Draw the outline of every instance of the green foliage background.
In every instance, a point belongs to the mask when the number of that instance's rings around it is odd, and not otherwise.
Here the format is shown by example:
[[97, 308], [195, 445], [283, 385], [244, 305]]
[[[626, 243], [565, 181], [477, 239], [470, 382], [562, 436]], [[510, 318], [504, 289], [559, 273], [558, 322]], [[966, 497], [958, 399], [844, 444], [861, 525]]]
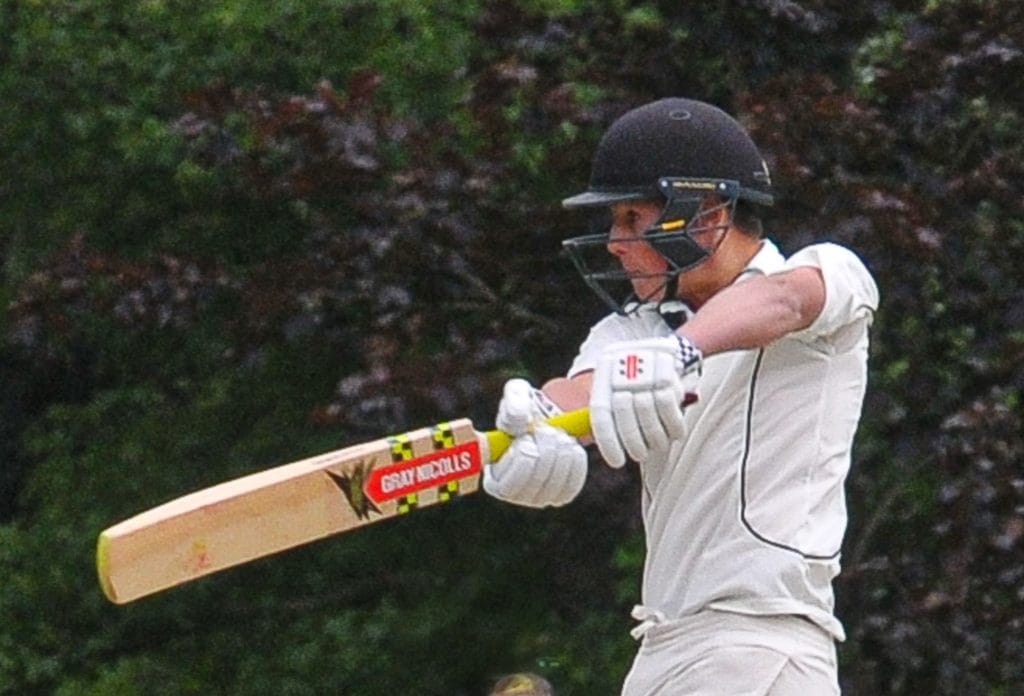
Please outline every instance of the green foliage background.
[[635, 473], [611, 472], [595, 460], [585, 494], [569, 508], [535, 513], [480, 496], [312, 545], [120, 608], [103, 600], [93, 573], [95, 534], [115, 521], [193, 489], [299, 457], [464, 414], [487, 428], [504, 379], [517, 374], [539, 381], [563, 371], [588, 325], [602, 313], [557, 249], [581, 222], [559, 210], [558, 199], [584, 186], [595, 141], [614, 116], [652, 98], [678, 94], [714, 101], [741, 117], [769, 157], [783, 203], [771, 213], [769, 234], [789, 250], [822, 238], [857, 248], [878, 278], [884, 301], [876, 323], [870, 389], [849, 486], [851, 523], [837, 592], [850, 639], [840, 649], [844, 694], [1009, 694], [1024, 677], [1022, 617], [1024, 314], [1024, 152], [1020, 95], [1024, 89], [1024, 12], [1017, 0], [752, 0], [736, 3], [606, 0], [426, 0], [0, 1], [0, 670], [0, 694], [481, 694], [504, 672], [532, 669], [549, 677], [560, 694], [615, 694], [635, 649], [627, 633], [642, 560]]

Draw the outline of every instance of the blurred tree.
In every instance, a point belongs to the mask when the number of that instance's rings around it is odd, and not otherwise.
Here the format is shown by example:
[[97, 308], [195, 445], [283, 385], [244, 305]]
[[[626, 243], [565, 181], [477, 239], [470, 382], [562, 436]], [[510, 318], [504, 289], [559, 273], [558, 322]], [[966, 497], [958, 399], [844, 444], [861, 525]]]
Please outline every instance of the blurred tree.
[[1024, 355], [1024, 292], [1016, 272], [1024, 260], [1020, 89], [1024, 18], [1016, 0], [890, 0], [857, 5], [829, 0], [754, 0], [737, 4], [626, 0], [207, 2], [0, 2], [0, 166], [0, 301], [0, 439], [0, 694], [320, 694], [480, 694], [502, 674], [525, 670], [541, 673], [562, 694], [615, 693], [634, 650], [626, 630], [642, 558], [634, 476], [596, 465], [584, 496], [570, 508], [540, 514], [477, 498], [321, 543], [119, 609], [104, 603], [91, 572], [94, 535], [120, 518], [192, 489], [270, 465], [460, 414], [488, 426], [501, 383], [512, 374], [540, 380], [564, 369], [589, 323], [601, 313], [584, 288], [556, 249], [579, 221], [557, 209], [559, 199], [586, 181], [591, 153], [603, 127], [628, 107], [671, 93], [710, 99], [740, 115], [768, 154], [783, 202], [768, 219], [771, 234], [789, 249], [826, 236], [860, 250], [882, 286], [868, 402], [851, 479], [851, 530], [838, 591], [850, 639], [841, 649], [845, 694], [1011, 693], [1024, 672], [1020, 645]]

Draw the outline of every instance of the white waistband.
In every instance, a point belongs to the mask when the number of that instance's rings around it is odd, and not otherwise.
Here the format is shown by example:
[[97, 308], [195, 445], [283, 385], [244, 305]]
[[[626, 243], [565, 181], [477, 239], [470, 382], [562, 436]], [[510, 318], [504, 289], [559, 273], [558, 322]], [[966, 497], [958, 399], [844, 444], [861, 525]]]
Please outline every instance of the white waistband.
[[640, 623], [629, 632], [635, 640], [645, 639], [652, 630], [661, 637], [666, 637], [681, 631], [687, 632], [711, 625], [720, 625], [723, 620], [731, 624], [738, 622], [742, 625], [750, 626], [746, 620], [758, 622], [765, 620], [785, 623], [787, 631], [804, 636], [808, 640], [826, 640], [830, 643], [835, 639], [829, 632], [808, 617], [797, 614], [756, 614], [735, 612], [725, 608], [710, 607], [697, 613], [676, 619], [669, 619], [662, 611], [642, 605], [634, 605], [630, 615]]

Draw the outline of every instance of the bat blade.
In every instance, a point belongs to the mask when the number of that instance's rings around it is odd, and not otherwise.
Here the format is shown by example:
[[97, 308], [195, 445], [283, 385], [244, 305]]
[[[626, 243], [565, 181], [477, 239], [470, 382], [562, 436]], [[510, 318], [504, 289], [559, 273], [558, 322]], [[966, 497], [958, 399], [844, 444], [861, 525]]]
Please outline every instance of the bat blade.
[[[112, 602], [123, 604], [271, 554], [477, 492], [484, 465], [499, 458], [512, 440], [501, 431], [477, 432], [468, 419], [461, 419], [367, 443], [356, 445], [245, 476], [177, 498], [112, 526], [101, 533], [97, 543], [97, 569], [102, 590]], [[580, 438], [589, 433], [589, 418], [585, 409], [558, 417], [552, 422]]]

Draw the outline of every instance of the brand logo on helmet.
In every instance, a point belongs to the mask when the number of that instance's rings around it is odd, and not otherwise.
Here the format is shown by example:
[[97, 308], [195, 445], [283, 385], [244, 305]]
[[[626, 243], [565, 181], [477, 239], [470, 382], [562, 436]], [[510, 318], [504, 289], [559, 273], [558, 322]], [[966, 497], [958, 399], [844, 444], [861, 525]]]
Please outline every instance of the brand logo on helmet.
[[722, 188], [718, 182], [712, 181], [707, 181], [692, 179], [679, 179], [671, 181], [672, 188], [679, 190], [700, 190], [713, 191]]

